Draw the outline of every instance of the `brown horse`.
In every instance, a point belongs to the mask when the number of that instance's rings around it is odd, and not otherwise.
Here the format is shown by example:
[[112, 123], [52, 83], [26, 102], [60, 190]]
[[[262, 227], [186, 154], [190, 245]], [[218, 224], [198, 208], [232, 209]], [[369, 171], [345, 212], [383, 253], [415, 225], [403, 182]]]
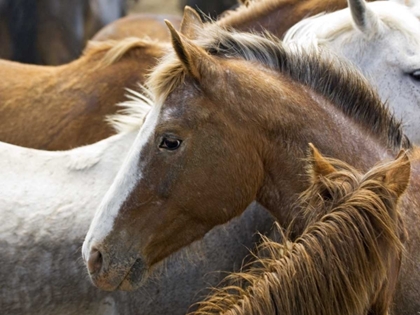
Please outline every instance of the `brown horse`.
[[178, 29], [181, 22], [181, 18], [177, 16], [173, 15], [136, 14], [131, 14], [131, 15], [121, 18], [109, 24], [100, 30], [92, 39], [93, 41], [116, 40], [120, 40], [129, 37], [149, 37], [161, 41], [170, 41], [170, 35], [164, 22], [165, 19], [168, 20]]
[[353, 67], [322, 50], [307, 50], [286, 46], [277, 40], [250, 34], [229, 32], [217, 26], [203, 28], [196, 16], [188, 9], [180, 34], [170, 26], [174, 52], [166, 56], [151, 75], [148, 84], [157, 105], [151, 110], [120, 171], [97, 211], [84, 243], [83, 255], [93, 282], [99, 287], [108, 290], [137, 288], [155, 265], [203, 236], [214, 227], [240, 215], [251, 201], [257, 200], [274, 215], [282, 226], [287, 226], [295, 219], [292, 237], [300, 235], [304, 226], [301, 214], [293, 206], [297, 195], [309, 185], [304, 175], [306, 144], [312, 142], [325, 154], [342, 160], [363, 171], [370, 169], [376, 162], [394, 156], [402, 149], [411, 149], [409, 154], [412, 158], [412, 178], [408, 192], [402, 199], [402, 216], [410, 237], [407, 243], [408, 259], [403, 261], [396, 301], [396, 309], [399, 314], [414, 314], [420, 310], [419, 235], [420, 217], [420, 151], [412, 147], [403, 133], [401, 126], [385, 107], [376, 93]]
[[92, 42], [82, 57], [71, 63], [65, 65], [54, 67], [27, 65], [8, 61], [0, 61], [0, 71], [5, 78], [0, 84], [0, 140], [6, 142], [31, 148], [51, 150], [64, 150], [96, 142], [110, 136], [114, 133], [111, 127], [104, 122], [106, 116], [114, 114], [118, 109], [116, 104], [125, 100], [125, 88], [138, 89], [138, 84], [143, 83], [148, 69], [155, 64], [165, 51], [164, 45], [145, 39], [130, 38], [120, 42], [107, 41], [102, 43]]
[[302, 235], [293, 244], [284, 238], [281, 244], [267, 239], [259, 246], [258, 265], [253, 264], [249, 271], [230, 275], [227, 279], [228, 286], [218, 290], [204, 302], [194, 314], [227, 314], [232, 315], [255, 314], [266, 315], [273, 314], [301, 314], [314, 315], [322, 313], [331, 315], [378, 314], [387, 314], [391, 303], [400, 266], [404, 232], [397, 206], [398, 200], [408, 185], [410, 173], [410, 165], [405, 154], [395, 161], [376, 166], [364, 176], [347, 164], [335, 159], [326, 159], [312, 146], [312, 162], [309, 167], [311, 183], [307, 190], [302, 193], [297, 207], [306, 214], [306, 227]]

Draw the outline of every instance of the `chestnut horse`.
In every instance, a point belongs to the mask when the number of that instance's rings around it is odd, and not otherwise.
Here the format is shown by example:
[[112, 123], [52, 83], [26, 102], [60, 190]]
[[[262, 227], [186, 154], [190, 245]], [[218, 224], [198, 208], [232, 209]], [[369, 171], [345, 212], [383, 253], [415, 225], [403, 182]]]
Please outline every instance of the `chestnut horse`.
[[136, 101], [136, 108], [130, 108], [138, 114], [137, 122], [125, 121], [126, 128], [136, 126], [137, 130], [116, 135], [94, 144], [67, 151], [49, 152], [19, 147], [0, 142], [0, 168], [2, 172], [0, 179], [0, 249], [1, 256], [0, 281], [0, 309], [2, 314], [15, 315], [65, 315], [76, 314], [91, 315], [106, 314], [165, 315], [169, 313], [175, 315], [185, 315], [190, 305], [206, 297], [207, 287], [217, 285], [223, 277], [224, 273], [238, 270], [249, 251], [259, 239], [257, 231], [268, 232], [272, 226], [272, 217], [258, 205], [253, 205], [241, 217], [215, 229], [186, 252], [177, 254], [158, 272], [162, 276], [150, 278], [140, 292], [103, 292], [92, 286], [85, 272], [79, 251], [95, 210], [112, 182], [138, 132], [142, 114], [151, 106], [140, 99]]
[[250, 34], [230, 32], [215, 25], [204, 28], [191, 10], [187, 10], [180, 34], [169, 24], [174, 52], [167, 55], [150, 76], [148, 85], [156, 104], [151, 110], [115, 180], [98, 208], [86, 237], [82, 252], [94, 285], [106, 290], [138, 288], [154, 269], [175, 252], [201, 238], [216, 225], [223, 224], [241, 213], [255, 199], [271, 212], [282, 226], [288, 226], [292, 220], [296, 221], [292, 236], [300, 235], [303, 229], [302, 215], [293, 208], [296, 196], [309, 185], [304, 175], [306, 143], [311, 142], [325, 154], [342, 160], [363, 171], [370, 169], [376, 162], [396, 155], [402, 148], [410, 150], [409, 155], [412, 159], [412, 173], [411, 184], [401, 202], [402, 217], [410, 237], [406, 243], [408, 258], [403, 260], [395, 308], [398, 314], [414, 314], [420, 310], [419, 236], [420, 214], [420, 151], [411, 146], [400, 125], [383, 104], [376, 93], [355, 69], [339, 58], [322, 50], [308, 50], [286, 46], [272, 37], [266, 38]]
[[350, 166], [338, 160], [324, 158], [312, 147], [312, 162], [309, 167], [311, 182], [307, 190], [302, 193], [297, 206], [309, 217], [303, 234], [293, 244], [284, 238], [281, 244], [267, 239], [259, 246], [260, 252], [257, 266], [252, 266], [249, 271], [230, 275], [227, 279], [230, 284], [224, 289], [219, 289], [205, 301], [201, 303], [198, 311], [194, 315], [224, 314], [228, 315], [258, 314], [262, 315], [279, 314], [299, 314], [316, 315], [321, 313], [330, 315], [379, 314], [388, 314], [399, 272], [404, 238], [404, 232], [397, 206], [398, 200], [408, 185], [410, 173], [410, 165], [405, 154], [395, 161], [375, 167], [363, 176]]
[[181, 22], [181, 18], [177, 16], [171, 15], [138, 14], [137, 14], [132, 14], [119, 19], [107, 25], [94, 35], [92, 39], [93, 41], [116, 40], [120, 40], [129, 37], [149, 37], [161, 41], [170, 41], [170, 35], [164, 22], [165, 19], [168, 20], [178, 29]]
[[139, 83], [145, 82], [146, 70], [155, 64], [165, 51], [165, 45], [145, 39], [129, 38], [123, 41], [92, 42], [82, 57], [71, 63], [65, 65], [53, 67], [29, 65], [0, 60], [0, 71], [5, 78], [0, 84], [0, 140], [16, 145], [38, 149], [51, 150], [64, 150], [96, 142], [112, 135], [114, 131], [104, 120], [109, 115], [115, 114], [119, 108], [115, 104], [125, 101], [125, 88], [137, 89]]
[[348, 59], [361, 70], [377, 90], [383, 101], [388, 103], [398, 118], [402, 119], [407, 136], [416, 144], [420, 144], [420, 112], [419, 108], [420, 98], [420, 21], [406, 6], [386, 1], [365, 4], [365, 0], [349, 0], [349, 9], [339, 11], [303, 20], [291, 28], [285, 36], [285, 41], [299, 41], [303, 44], [326, 46]]

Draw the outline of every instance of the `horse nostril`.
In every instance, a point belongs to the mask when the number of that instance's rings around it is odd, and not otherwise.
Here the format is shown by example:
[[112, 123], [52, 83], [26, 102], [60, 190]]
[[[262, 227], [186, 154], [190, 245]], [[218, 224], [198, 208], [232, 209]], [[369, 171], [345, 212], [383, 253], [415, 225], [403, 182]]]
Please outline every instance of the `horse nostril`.
[[90, 274], [94, 274], [99, 272], [101, 270], [103, 261], [102, 255], [100, 251], [94, 247], [93, 247], [90, 252], [89, 257], [87, 263], [88, 270]]

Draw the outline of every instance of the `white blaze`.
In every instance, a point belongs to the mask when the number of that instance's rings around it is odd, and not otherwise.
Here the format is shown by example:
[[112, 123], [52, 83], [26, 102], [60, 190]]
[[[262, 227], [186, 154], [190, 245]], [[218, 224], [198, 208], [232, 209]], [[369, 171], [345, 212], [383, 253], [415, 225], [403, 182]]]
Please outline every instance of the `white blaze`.
[[162, 104], [153, 106], [137, 136], [121, 168], [116, 177], [97, 210], [91, 224], [83, 245], [82, 253], [85, 260], [89, 255], [90, 249], [93, 244], [102, 242], [111, 231], [112, 231], [115, 219], [118, 215], [120, 209], [136, 185], [141, 180], [142, 174], [141, 175], [142, 167], [139, 163], [141, 153], [145, 145], [153, 134], [158, 121]]

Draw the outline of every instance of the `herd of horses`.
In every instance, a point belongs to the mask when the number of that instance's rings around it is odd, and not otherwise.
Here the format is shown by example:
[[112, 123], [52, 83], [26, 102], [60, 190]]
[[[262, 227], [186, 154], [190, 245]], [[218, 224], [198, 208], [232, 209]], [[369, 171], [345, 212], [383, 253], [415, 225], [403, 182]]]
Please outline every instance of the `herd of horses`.
[[183, 17], [142, 15], [123, 17], [99, 31], [77, 60], [60, 66], [35, 66], [0, 59], [0, 153], [0, 218], [0, 311], [6, 314], [203, 314], [342, 314], [355, 315], [418, 314], [420, 310], [420, 178], [420, 87], [420, 18], [417, 1], [313, 0], [243, 0], [237, 9], [225, 12], [217, 21], [204, 23], [195, 10], [186, 6]]

